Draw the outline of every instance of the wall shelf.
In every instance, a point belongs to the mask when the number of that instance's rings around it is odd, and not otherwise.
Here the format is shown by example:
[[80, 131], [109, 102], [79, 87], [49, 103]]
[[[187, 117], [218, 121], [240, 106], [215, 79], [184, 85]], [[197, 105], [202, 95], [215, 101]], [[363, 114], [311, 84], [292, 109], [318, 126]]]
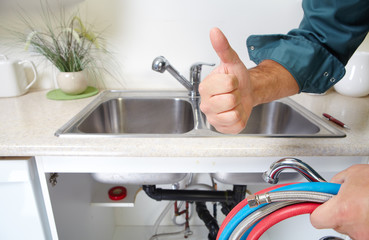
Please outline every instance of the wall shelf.
[[108, 191], [113, 187], [119, 186], [120, 185], [112, 184], [106, 184], [94, 181], [92, 189], [91, 204], [92, 206], [109, 207], [134, 207], [135, 198], [137, 194], [140, 190], [141, 186], [137, 185], [124, 185], [124, 186], [127, 190], [127, 195], [124, 199], [115, 201], [110, 199], [108, 195]]

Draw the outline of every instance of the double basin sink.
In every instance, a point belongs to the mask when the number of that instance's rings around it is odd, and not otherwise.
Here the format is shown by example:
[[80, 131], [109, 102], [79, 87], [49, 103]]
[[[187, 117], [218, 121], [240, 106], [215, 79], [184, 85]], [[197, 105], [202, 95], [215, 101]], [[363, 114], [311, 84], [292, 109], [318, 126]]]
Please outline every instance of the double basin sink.
[[[137, 137], [225, 137], [233, 136], [242, 137], [306, 137], [310, 138], [323, 137], [345, 137], [344, 133], [331, 126], [326, 122], [292, 100], [288, 98], [256, 106], [253, 110], [245, 129], [237, 135], [230, 135], [219, 133], [206, 121], [206, 117], [199, 109], [200, 98], [190, 98], [187, 92], [160, 92], [128, 91], [105, 91], [56, 132], [55, 135], [61, 137], [110, 137], [114, 138]], [[167, 184], [179, 182], [186, 177], [187, 173], [118, 173], [92, 173], [93, 178], [97, 181], [112, 184], [132, 184], [136, 185], [155, 184]], [[221, 173], [213, 173], [212, 177], [221, 182], [238, 184], [262, 181], [261, 174]], [[286, 180], [292, 180], [297, 177], [298, 173], [289, 173]]]
[[[218, 137], [235, 136], [220, 133], [206, 121], [206, 117], [199, 109], [200, 98], [190, 98], [187, 92], [164, 92], [126, 91], [110, 90], [102, 93], [79, 113], [54, 134], [60, 137], [68, 136], [81, 137]], [[236, 136], [272, 137], [345, 137], [344, 133], [340, 131], [289, 98], [285, 98], [280, 100], [256, 106], [252, 112], [246, 128]]]

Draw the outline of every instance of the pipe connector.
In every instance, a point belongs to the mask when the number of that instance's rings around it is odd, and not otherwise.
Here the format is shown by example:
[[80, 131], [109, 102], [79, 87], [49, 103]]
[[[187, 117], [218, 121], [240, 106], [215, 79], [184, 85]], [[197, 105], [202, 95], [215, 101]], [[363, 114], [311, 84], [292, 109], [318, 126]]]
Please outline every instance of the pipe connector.
[[269, 203], [271, 203], [271, 199], [269, 193], [270, 192], [265, 192], [267, 193], [256, 195], [251, 195], [247, 196], [247, 198], [248, 204], [251, 208], [256, 207], [262, 204]]
[[333, 195], [328, 193], [324, 193], [312, 191], [278, 191], [274, 192], [268, 192], [261, 194], [255, 195], [251, 195], [247, 197], [249, 207], [251, 208], [256, 207], [262, 204], [276, 202], [290, 201], [305, 202], [313, 202], [322, 203], [327, 201], [332, 198]]
[[279, 179], [279, 176], [282, 171], [286, 169], [292, 169], [296, 171], [306, 178], [308, 181], [313, 182], [326, 182], [326, 180], [315, 171], [312, 167], [300, 160], [295, 158], [283, 158], [273, 163], [267, 171], [263, 173], [263, 178], [265, 182], [269, 183], [274, 184], [278, 183]]

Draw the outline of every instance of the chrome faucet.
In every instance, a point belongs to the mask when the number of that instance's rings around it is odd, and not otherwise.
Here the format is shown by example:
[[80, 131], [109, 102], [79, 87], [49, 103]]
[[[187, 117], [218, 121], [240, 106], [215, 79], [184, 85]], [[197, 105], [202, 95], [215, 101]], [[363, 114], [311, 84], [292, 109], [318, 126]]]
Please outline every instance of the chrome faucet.
[[269, 170], [263, 173], [263, 177], [264, 181], [265, 181], [272, 184], [276, 184], [279, 180], [279, 174], [285, 169], [291, 169], [295, 170], [305, 177], [308, 181], [313, 182], [326, 182], [326, 180], [317, 173], [312, 167], [300, 160], [295, 158], [284, 158], [275, 162], [270, 166]]
[[191, 97], [195, 97], [199, 96], [199, 92], [198, 89], [201, 79], [201, 74], [202, 66], [205, 65], [210, 66], [214, 66], [215, 64], [200, 63], [196, 63], [191, 66], [190, 71], [190, 81], [188, 80], [184, 77], [171, 65], [167, 59], [162, 56], [161, 56], [154, 58], [152, 65], [152, 69], [155, 71], [162, 73], [166, 70], [182, 84], [188, 90]]

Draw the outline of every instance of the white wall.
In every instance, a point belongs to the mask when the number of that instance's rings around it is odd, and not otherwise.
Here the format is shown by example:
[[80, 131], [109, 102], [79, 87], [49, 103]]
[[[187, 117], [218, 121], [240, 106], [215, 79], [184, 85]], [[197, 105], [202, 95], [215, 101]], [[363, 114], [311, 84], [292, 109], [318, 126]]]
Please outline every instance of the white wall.
[[[301, 0], [201, 0], [104, 0], [86, 0], [82, 3], [68, 4], [69, 9], [79, 7], [82, 14], [99, 29], [104, 29], [108, 26], [104, 33], [111, 50], [115, 52], [121, 66], [123, 86], [110, 79], [106, 79], [107, 88], [152, 89], [183, 89], [181, 85], [167, 73], [162, 74], [151, 71], [151, 62], [156, 56], [164, 55], [184, 76], [188, 76], [189, 68], [193, 62], [202, 61], [212, 63], [219, 63], [218, 59], [211, 46], [208, 35], [211, 28], [216, 26], [222, 29], [228, 38], [231, 44], [249, 68], [254, 65], [249, 61], [245, 44], [246, 38], [252, 34], [285, 33], [292, 28], [297, 27], [302, 17]], [[38, 69], [42, 76], [35, 88], [52, 88], [53, 84], [51, 67], [47, 64], [39, 64]], [[15, 18], [15, 12], [11, 10], [0, 10], [0, 22], [8, 26], [14, 25]], [[0, 53], [4, 52], [10, 57], [18, 59], [19, 55], [0, 44]], [[34, 8], [26, 8], [31, 16], [38, 18], [39, 12]], [[0, 30], [0, 41], [7, 37], [7, 33]], [[38, 1], [17, 0], [29, 4], [37, 4]], [[204, 67], [204, 77], [211, 69]], [[4, 1], [0, 1], [0, 8], [4, 9]], [[21, 52], [20, 56], [28, 56]], [[368, 51], [369, 46], [365, 46]], [[19, 51], [23, 51], [21, 46]]]
[[[109, 30], [111, 43], [115, 46], [120, 58], [123, 68], [125, 84], [129, 88], [156, 88], [160, 89], [183, 88], [178, 82], [167, 73], [161, 74], [151, 71], [151, 62], [156, 56], [164, 55], [184, 76], [188, 76], [189, 69], [192, 63], [200, 61], [212, 63], [218, 63], [218, 59], [211, 46], [209, 39], [209, 32], [211, 28], [216, 26], [221, 28], [229, 38], [230, 42], [245, 62], [249, 61], [245, 43], [247, 36], [254, 33], [270, 33], [285, 32], [292, 28], [297, 26], [302, 17], [301, 0], [285, 0], [281, 1], [269, 0], [252, 1], [248, 0], [234, 0], [230, 1], [220, 0], [160, 0], [156, 1], [146, 0], [127, 0], [123, 1], [111, 0], [111, 4], [107, 4], [102, 12], [110, 12], [110, 17], [114, 18], [114, 23]], [[95, 0], [90, 0], [85, 3], [96, 10], [101, 6], [101, 1]], [[211, 69], [204, 67], [204, 77]]]

